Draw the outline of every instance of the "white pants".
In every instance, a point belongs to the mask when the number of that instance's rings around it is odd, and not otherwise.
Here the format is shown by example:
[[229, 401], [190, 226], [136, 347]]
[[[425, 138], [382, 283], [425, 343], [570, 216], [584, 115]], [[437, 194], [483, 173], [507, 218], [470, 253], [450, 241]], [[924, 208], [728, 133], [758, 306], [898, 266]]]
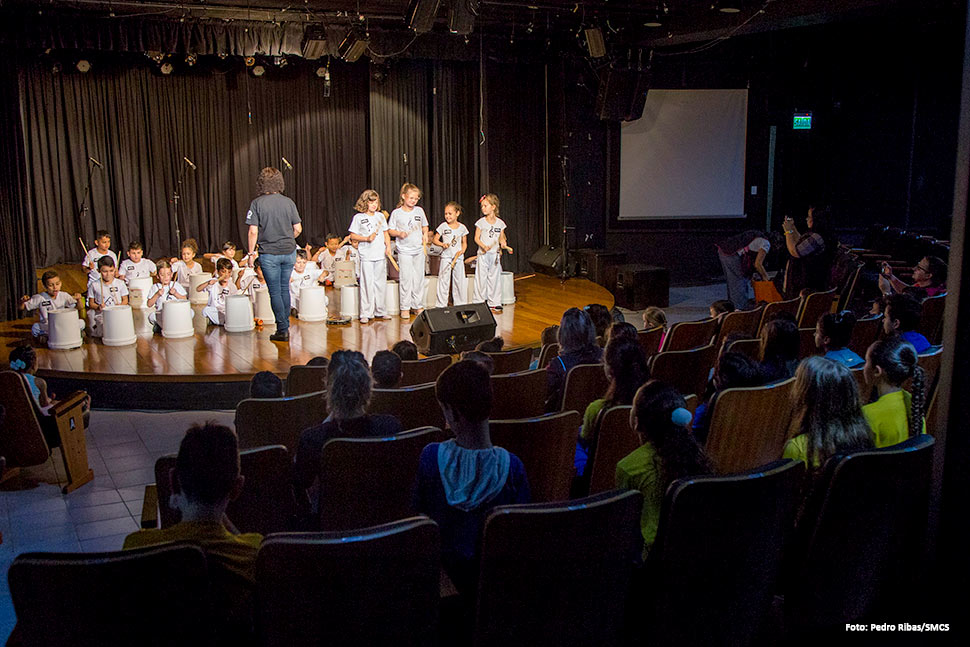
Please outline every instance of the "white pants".
[[447, 307], [452, 283], [454, 286], [454, 297], [453, 301], [455, 306], [464, 305], [467, 301], [467, 282], [464, 269], [464, 257], [459, 255], [451, 268], [452, 259], [442, 257], [440, 265], [437, 286], [436, 307]]
[[398, 260], [400, 269], [399, 288], [401, 310], [423, 309], [427, 283], [425, 276], [425, 255], [421, 253], [409, 255], [399, 253]]
[[214, 325], [225, 325], [225, 309], [220, 309], [215, 306], [205, 306], [202, 311], [203, 315]]
[[[38, 337], [42, 335], [48, 335], [48, 324], [44, 323], [37, 322], [31, 325], [31, 332], [34, 337]], [[79, 327], [82, 332], [85, 330], [85, 321], [81, 319], [78, 320]]]
[[501, 307], [501, 277], [502, 269], [499, 253], [478, 255], [476, 267], [474, 303], [485, 302], [491, 307]]
[[360, 260], [360, 274], [359, 287], [360, 305], [359, 318], [364, 319], [386, 316], [386, 299], [385, 295], [387, 275], [387, 269], [386, 260], [383, 258], [376, 261]]

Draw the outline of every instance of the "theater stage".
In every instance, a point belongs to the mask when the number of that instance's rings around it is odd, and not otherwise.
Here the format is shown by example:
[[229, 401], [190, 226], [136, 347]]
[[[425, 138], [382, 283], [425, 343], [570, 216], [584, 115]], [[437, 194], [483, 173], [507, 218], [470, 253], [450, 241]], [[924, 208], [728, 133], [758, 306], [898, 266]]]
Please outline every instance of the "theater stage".
[[[47, 379], [56, 394], [82, 388], [91, 393], [94, 406], [140, 409], [234, 408], [239, 399], [245, 397], [252, 374], [266, 370], [285, 378], [290, 366], [343, 349], [362, 351], [368, 359], [402, 339], [410, 339], [409, 329], [413, 320], [394, 319], [361, 324], [357, 321], [339, 327], [321, 322], [309, 323], [291, 319], [289, 344], [274, 343], [268, 339], [274, 328], [232, 334], [216, 326], [205, 327], [200, 306], [195, 306], [196, 335], [182, 339], [168, 339], [152, 333], [146, 310], [134, 310], [137, 343], [122, 347], [110, 347], [86, 336], [80, 349], [52, 350], [37, 346], [38, 375]], [[574, 278], [562, 283], [555, 277], [533, 274], [515, 278], [516, 303], [504, 307], [504, 312], [496, 315], [496, 334], [505, 338], [506, 348], [538, 346], [542, 329], [558, 323], [564, 310], [597, 302], [612, 308], [615, 300], [608, 290], [585, 279]], [[0, 337], [3, 341], [0, 358], [6, 368], [10, 349], [29, 339], [32, 318], [0, 323]]]

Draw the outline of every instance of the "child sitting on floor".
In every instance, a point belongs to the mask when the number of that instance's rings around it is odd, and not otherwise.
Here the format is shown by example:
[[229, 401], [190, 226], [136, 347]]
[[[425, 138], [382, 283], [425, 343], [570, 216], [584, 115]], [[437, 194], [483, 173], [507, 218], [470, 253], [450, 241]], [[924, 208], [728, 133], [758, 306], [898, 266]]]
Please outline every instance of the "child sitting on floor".
[[[222, 258], [228, 259], [231, 263], [231, 268], [234, 272], [240, 265], [235, 259], [237, 248], [235, 243], [231, 241], [227, 241], [223, 244], [221, 253], [206, 253], [203, 255], [205, 259], [211, 260], [215, 263]], [[248, 263], [249, 258], [248, 256], [243, 259], [243, 265]]]
[[187, 293], [181, 285], [173, 280], [173, 273], [170, 263], [161, 259], [157, 265], [158, 282], [154, 284], [149, 292], [147, 306], [155, 310], [149, 314], [149, 319], [155, 333], [162, 333], [161, 327], [163, 314], [163, 306], [167, 301], [188, 299]]
[[96, 246], [88, 251], [83, 260], [82, 263], [88, 271], [88, 283], [97, 282], [100, 278], [98, 262], [102, 257], [107, 256], [113, 259], [114, 263], [118, 264], [118, 258], [116, 254], [110, 250], [111, 237], [107, 230], [97, 230], [95, 241]]
[[[48, 270], [41, 276], [41, 282], [47, 290], [31, 297], [24, 295], [21, 299], [20, 308], [29, 311], [38, 310], [38, 321], [32, 325], [31, 330], [33, 337], [37, 338], [47, 335], [49, 330], [48, 313], [52, 310], [65, 309], [75, 307], [82, 297], [78, 292], [72, 296], [61, 290], [61, 280], [57, 272], [53, 270]], [[84, 326], [84, 321], [79, 318], [79, 326], [83, 332]]]
[[190, 288], [190, 276], [202, 273], [202, 265], [194, 260], [198, 251], [198, 247], [194, 239], [187, 239], [182, 243], [181, 250], [181, 260], [174, 258], [170, 259], [175, 276], [175, 280], [188, 292]]
[[124, 282], [116, 278], [115, 260], [109, 256], [105, 255], [98, 260], [99, 279], [94, 282], [89, 282], [87, 296], [87, 315], [92, 337], [103, 337], [103, 310], [108, 307], [128, 305], [128, 290]]
[[[293, 305], [291, 314], [296, 317], [299, 309], [301, 289], [305, 287], [311, 287], [317, 285], [321, 275], [321, 271], [308, 263], [308, 255], [304, 249], [297, 249], [297, 254], [295, 263], [289, 280], [290, 300]], [[327, 300], [325, 297], [325, 304]]]
[[254, 304], [256, 299], [256, 290], [266, 287], [266, 281], [264, 276], [259, 258], [255, 257], [252, 262], [254, 274], [247, 275], [243, 272], [239, 273], [236, 280], [236, 286], [239, 292], [247, 295]]
[[133, 241], [129, 244], [128, 253], [128, 258], [120, 263], [118, 271], [118, 276], [125, 281], [126, 285], [130, 285], [131, 279], [150, 277], [156, 273], [157, 269], [156, 265], [153, 261], [143, 258], [144, 251], [141, 243], [137, 241]]
[[236, 285], [231, 282], [232, 266], [228, 258], [221, 258], [216, 261], [216, 277], [202, 284], [197, 288], [197, 292], [208, 291], [208, 305], [203, 309], [203, 313], [213, 325], [225, 325], [226, 303], [229, 296], [237, 293]]

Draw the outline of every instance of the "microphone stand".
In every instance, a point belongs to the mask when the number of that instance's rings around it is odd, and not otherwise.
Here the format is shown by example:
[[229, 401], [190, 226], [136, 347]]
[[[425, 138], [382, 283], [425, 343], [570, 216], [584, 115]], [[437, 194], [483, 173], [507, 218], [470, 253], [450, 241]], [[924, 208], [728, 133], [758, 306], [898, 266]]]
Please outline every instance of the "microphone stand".
[[568, 258], [568, 230], [573, 229], [567, 225], [567, 201], [569, 193], [567, 169], [568, 159], [566, 154], [559, 155], [562, 175], [561, 191], [562, 189], [562, 229], [561, 244], [562, 264], [560, 274], [560, 280], [562, 284], [571, 277], [569, 275]]
[[183, 183], [187, 165], [182, 161], [180, 161], [180, 170], [176, 185], [172, 194], [172, 201], [174, 208], [173, 215], [177, 243], [174, 253], [178, 254], [181, 248], [181, 241], [179, 223], [179, 213], [180, 189]]

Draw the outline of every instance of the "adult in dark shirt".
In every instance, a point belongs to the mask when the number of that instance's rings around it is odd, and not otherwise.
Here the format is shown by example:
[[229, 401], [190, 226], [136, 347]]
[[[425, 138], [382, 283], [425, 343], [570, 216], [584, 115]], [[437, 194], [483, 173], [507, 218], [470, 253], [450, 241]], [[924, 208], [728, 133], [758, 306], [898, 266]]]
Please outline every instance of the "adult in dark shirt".
[[830, 212], [826, 209], [816, 209], [810, 206], [806, 220], [808, 230], [804, 233], [798, 233], [792, 218], [786, 216], [783, 226], [787, 250], [790, 256], [784, 272], [776, 277], [776, 286], [785, 299], [792, 299], [798, 297], [802, 290], [806, 288], [816, 291], [823, 291], [828, 289], [831, 279], [832, 265], [838, 246], [838, 240], [833, 231]]
[[277, 168], [267, 167], [262, 169], [257, 179], [257, 187], [260, 195], [251, 202], [246, 218], [246, 223], [249, 227], [248, 238], [249, 257], [255, 256], [258, 247], [260, 263], [266, 281], [277, 326], [276, 332], [269, 338], [274, 341], [288, 342], [290, 303], [289, 281], [296, 257], [296, 238], [302, 231], [301, 219], [295, 204], [290, 198], [282, 195], [284, 184], [282, 173]]
[[329, 415], [322, 424], [304, 430], [301, 434], [294, 465], [294, 481], [297, 486], [311, 491], [311, 498], [315, 511], [320, 497], [327, 494], [318, 491], [317, 483], [319, 475], [321, 453], [326, 442], [335, 438], [360, 438], [392, 436], [403, 431], [401, 423], [393, 416], [380, 414], [370, 415], [366, 413], [372, 390], [372, 378], [367, 366], [352, 358], [338, 362], [332, 361], [328, 370], [327, 396]]
[[577, 308], [570, 308], [562, 316], [558, 334], [558, 341], [560, 348], [558, 357], [552, 359], [546, 367], [547, 377], [547, 399], [544, 406], [547, 412], [558, 411], [561, 405], [566, 376], [573, 367], [579, 364], [596, 364], [602, 362], [603, 350], [597, 343], [596, 329], [592, 320], [586, 312]]

